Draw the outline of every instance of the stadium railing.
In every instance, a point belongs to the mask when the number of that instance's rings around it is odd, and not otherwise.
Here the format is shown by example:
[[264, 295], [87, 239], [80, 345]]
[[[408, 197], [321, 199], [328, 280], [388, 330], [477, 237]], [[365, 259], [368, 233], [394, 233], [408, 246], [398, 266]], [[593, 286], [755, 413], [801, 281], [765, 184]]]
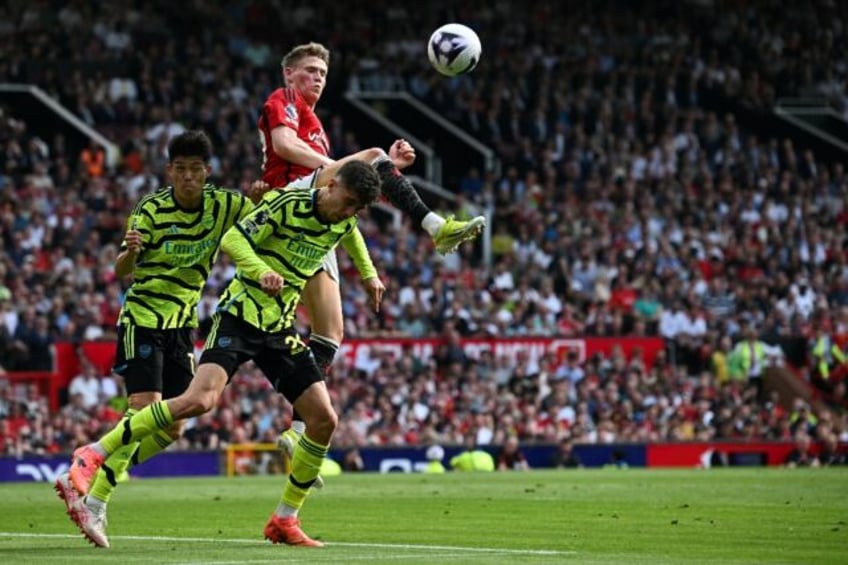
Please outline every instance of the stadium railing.
[[36, 133], [46, 138], [57, 129], [64, 131], [72, 140], [77, 138], [77, 145], [81, 145], [81, 141], [94, 140], [103, 147], [106, 153], [106, 162], [108, 167], [113, 168], [118, 164], [120, 157], [120, 151], [118, 147], [99, 132], [81, 120], [67, 108], [40, 88], [31, 84], [0, 83], [0, 101], [7, 101], [15, 107], [16, 113], [21, 115], [31, 129], [36, 129]]

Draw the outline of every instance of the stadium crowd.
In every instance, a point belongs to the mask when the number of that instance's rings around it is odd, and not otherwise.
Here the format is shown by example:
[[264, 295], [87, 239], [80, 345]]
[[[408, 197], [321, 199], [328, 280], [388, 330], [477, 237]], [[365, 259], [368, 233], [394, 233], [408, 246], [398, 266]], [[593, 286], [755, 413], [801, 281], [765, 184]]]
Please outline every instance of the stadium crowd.
[[[4, 244], [0, 261], [0, 362], [5, 370], [50, 370], [52, 342], [112, 339], [125, 285], [112, 270], [127, 215], [140, 196], [162, 185], [167, 139], [188, 127], [203, 128], [216, 142], [213, 177], [219, 184], [243, 189], [260, 174], [256, 121], [264, 99], [278, 84], [278, 53], [299, 41], [321, 40], [334, 51], [324, 118], [336, 157], [366, 146], [365, 133], [349, 131], [336, 109], [343, 90], [408, 89], [495, 150], [502, 162], [502, 176], [470, 168], [451, 188], [461, 194], [457, 213], [491, 209], [493, 266], [487, 269], [477, 246], [465, 246], [454, 256], [435, 258], [429, 240], [406, 222], [397, 230], [364, 213], [361, 227], [389, 290], [379, 316], [370, 313], [355, 271], [341, 252], [346, 338], [441, 335], [447, 346], [434, 359], [378, 358], [359, 366], [338, 359], [329, 378], [340, 420], [335, 445], [459, 443], [472, 431], [480, 444], [501, 443], [512, 434], [524, 441], [612, 442], [728, 438], [790, 438], [807, 435], [820, 442], [848, 441], [845, 386], [836, 360], [826, 386], [833, 409], [814, 411], [801, 400], [789, 410], [717, 361], [748, 333], [844, 343], [848, 332], [848, 270], [846, 266], [846, 174], [841, 163], [826, 163], [788, 139], [765, 138], [740, 126], [733, 113], [707, 108], [701, 99], [715, 92], [746, 107], [769, 108], [780, 96], [822, 95], [845, 111], [845, 5], [718, 2], [712, 10], [698, 4], [604, 2], [559, 11], [554, 3], [466, 2], [460, 10], [430, 2], [412, 21], [404, 9], [380, 0], [361, 7], [254, 1], [229, 3], [97, 2], [79, 0], [57, 7], [48, 1], [0, 6], [0, 82], [33, 82], [121, 145], [121, 163], [113, 170], [96, 144], [72, 152], [64, 135], [40, 136], [8, 105], [0, 108], [0, 225]], [[66, 451], [99, 435], [121, 416], [120, 382], [84, 367], [59, 414], [50, 412], [34, 386], [18, 391], [0, 384], [0, 453]], [[461, 336], [662, 336], [670, 346], [652, 367], [621, 354], [576, 365], [568, 359], [468, 359], [452, 345]], [[193, 449], [237, 440], [273, 441], [290, 415], [257, 371], [246, 366], [232, 382], [218, 411], [192, 422], [181, 445]], [[473, 74], [448, 81], [427, 67], [423, 32], [451, 19], [475, 26], [484, 40], [484, 58]], [[199, 312], [205, 323], [233, 268], [223, 256], [212, 274]], [[283, 46], [274, 34], [281, 21], [290, 28]]]

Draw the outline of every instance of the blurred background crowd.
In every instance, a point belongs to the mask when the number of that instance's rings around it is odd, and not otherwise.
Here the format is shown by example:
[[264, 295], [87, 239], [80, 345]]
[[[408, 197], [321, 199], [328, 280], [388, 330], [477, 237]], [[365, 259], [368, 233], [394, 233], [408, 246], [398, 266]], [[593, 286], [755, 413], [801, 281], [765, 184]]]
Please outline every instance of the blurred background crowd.
[[[111, 168], [97, 143], [78, 147], [62, 133], [43, 133], [11, 104], [0, 105], [0, 323], [0, 363], [5, 371], [51, 370], [54, 342], [112, 339], [126, 283], [115, 276], [113, 267], [127, 214], [139, 197], [164, 185], [167, 139], [187, 128], [203, 128], [214, 140], [213, 182], [242, 190], [259, 175], [261, 159], [255, 124], [264, 98], [280, 84], [279, 57], [298, 42], [321, 41], [333, 51], [328, 86], [319, 107], [335, 157], [375, 144], [366, 132], [345, 126], [344, 92], [407, 90], [495, 151], [501, 163], [500, 174], [473, 166], [443, 179], [458, 201], [437, 203], [447, 214], [491, 213], [492, 263], [484, 261], [480, 246], [466, 245], [456, 256], [436, 257], [429, 239], [407, 222], [397, 227], [365, 213], [360, 224], [389, 291], [380, 315], [371, 314], [351, 263], [340, 253], [347, 338], [439, 336], [445, 344], [433, 358], [379, 356], [364, 365], [338, 360], [329, 379], [341, 422], [335, 445], [459, 444], [471, 433], [479, 444], [500, 444], [513, 435], [523, 441], [614, 442], [704, 439], [811, 439], [822, 447], [848, 441], [843, 347], [848, 337], [848, 269], [846, 265], [847, 177], [843, 164], [788, 137], [771, 137], [750, 117], [768, 114], [781, 97], [820, 97], [846, 117], [846, 5], [838, 2], [598, 2], [562, 7], [556, 2], [430, 2], [410, 10], [385, 0], [358, 5], [277, 1], [183, 2], [11, 1], [0, 6], [0, 82], [35, 84], [121, 148], [120, 162]], [[66, 451], [97, 436], [121, 416], [122, 384], [84, 361], [59, 412], [51, 412], [36, 386], [14, 388], [0, 378], [0, 453]], [[229, 442], [270, 441], [287, 425], [289, 411], [254, 368], [245, 366], [234, 380], [218, 410], [191, 422], [183, 447], [212, 448]], [[620, 353], [604, 358], [468, 358], [456, 344], [462, 337], [660, 336], [668, 346], [653, 365]], [[425, 53], [428, 32], [449, 20], [475, 27], [485, 46], [482, 61], [473, 74], [449, 80], [430, 69]], [[821, 402], [783, 402], [762, 386], [761, 369], [769, 364], [789, 366]], [[223, 256], [211, 274], [200, 317], [206, 321], [234, 268]], [[780, 340], [801, 340], [803, 354], [785, 362]]]

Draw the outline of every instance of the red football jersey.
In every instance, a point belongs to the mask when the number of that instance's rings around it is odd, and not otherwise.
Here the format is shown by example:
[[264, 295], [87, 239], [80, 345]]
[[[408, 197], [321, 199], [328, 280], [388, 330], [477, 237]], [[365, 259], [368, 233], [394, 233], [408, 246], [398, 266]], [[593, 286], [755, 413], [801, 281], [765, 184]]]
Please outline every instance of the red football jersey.
[[289, 127], [296, 131], [297, 137], [306, 143], [317, 152], [323, 155], [329, 155], [329, 143], [321, 122], [313, 110], [294, 88], [281, 88], [274, 91], [265, 102], [258, 124], [263, 154], [263, 167], [262, 180], [273, 186], [284, 186], [294, 180], [312, 173], [314, 169], [289, 162], [278, 156], [273, 150], [271, 135], [273, 129], [280, 126]]

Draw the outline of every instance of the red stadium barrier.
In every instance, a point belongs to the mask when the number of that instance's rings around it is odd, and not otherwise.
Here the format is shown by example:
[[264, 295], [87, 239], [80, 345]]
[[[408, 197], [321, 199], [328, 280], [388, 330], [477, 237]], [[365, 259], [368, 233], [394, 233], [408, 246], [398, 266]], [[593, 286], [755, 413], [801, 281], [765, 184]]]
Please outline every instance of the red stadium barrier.
[[[71, 379], [81, 372], [80, 360], [76, 350], [77, 345], [67, 342], [56, 343], [56, 363], [57, 373], [56, 377], [57, 385], [60, 389], [67, 387]], [[85, 342], [79, 346], [84, 354], [97, 368], [99, 374], [110, 374], [115, 359], [115, 342]]]
[[[460, 343], [468, 357], [475, 359], [485, 350], [492, 351], [495, 356], [505, 355], [513, 361], [520, 351], [526, 352], [533, 361], [546, 353], [554, 353], [560, 362], [570, 350], [576, 351], [581, 363], [597, 353], [608, 357], [615, 347], [620, 347], [627, 359], [640, 349], [646, 367], [650, 367], [664, 346], [662, 338], [618, 338], [591, 337], [587, 338], [521, 338], [499, 339], [462, 339]], [[381, 352], [388, 351], [397, 357], [405, 347], [411, 346], [416, 355], [425, 359], [434, 356], [443, 342], [440, 338], [419, 339], [388, 338], [383, 339], [349, 340], [343, 343], [340, 353], [352, 363], [361, 356], [369, 355], [375, 349]], [[73, 343], [58, 343], [56, 347], [57, 355], [58, 388], [65, 388], [73, 377], [80, 372], [79, 360]], [[86, 342], [80, 346], [87, 358], [104, 374], [109, 373], [114, 362], [115, 342]]]
[[4, 378], [10, 382], [13, 388], [17, 385], [34, 383], [38, 386], [40, 394], [47, 397], [49, 401], [49, 406], [52, 411], [58, 410], [59, 406], [59, 394], [60, 386], [56, 374], [44, 371], [38, 371], [36, 372], [8, 372]]
[[[662, 338], [595, 338], [518, 338], [496, 339], [463, 339], [459, 342], [468, 358], [477, 359], [483, 350], [491, 351], [497, 357], [503, 355], [514, 361], [519, 351], [528, 353], [531, 360], [536, 360], [546, 353], [554, 353], [559, 361], [563, 360], [569, 351], [576, 351], [581, 363], [597, 353], [609, 357], [615, 347], [620, 347], [628, 360], [637, 350], [641, 350], [643, 360], [646, 366], [652, 366], [658, 354], [664, 347]], [[368, 340], [352, 340], [342, 343], [341, 354], [351, 361], [371, 354], [373, 349], [382, 352], [389, 351], [397, 358], [405, 347], [412, 347], [414, 354], [421, 358], [430, 358], [436, 354], [443, 341], [437, 338], [421, 339], [388, 338]]]

